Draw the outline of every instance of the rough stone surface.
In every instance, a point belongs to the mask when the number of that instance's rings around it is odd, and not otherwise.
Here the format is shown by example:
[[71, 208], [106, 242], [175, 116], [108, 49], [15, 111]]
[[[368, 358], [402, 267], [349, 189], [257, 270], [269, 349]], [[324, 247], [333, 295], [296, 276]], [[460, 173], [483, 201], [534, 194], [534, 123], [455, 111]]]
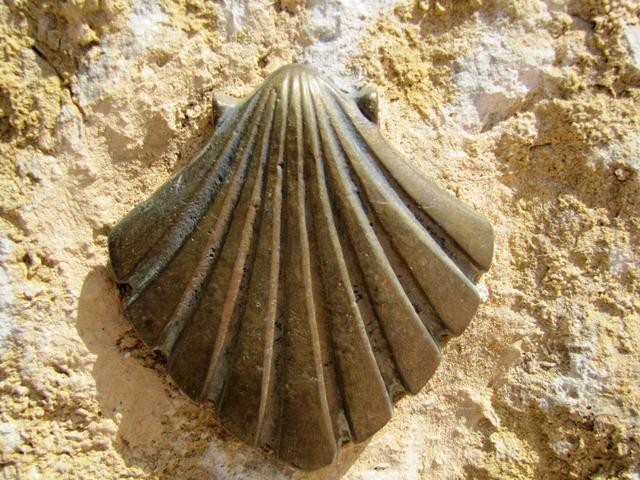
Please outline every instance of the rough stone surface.
[[[375, 1], [366, 10], [356, 1], [66, 0], [11, 0], [0, 4], [0, 308], [0, 471], [7, 478], [147, 478], [214, 479], [309, 478], [319, 479], [474, 478], [637, 478], [640, 473], [640, 274], [640, 140], [639, 3], [631, 0], [469, 0]], [[188, 160], [211, 132], [211, 92], [245, 95], [269, 72], [293, 60], [306, 60], [341, 78], [342, 86], [376, 84], [382, 97], [381, 119], [384, 132], [419, 168], [492, 220], [497, 232], [495, 265], [484, 279], [488, 299], [464, 335], [447, 343], [443, 364], [426, 389], [398, 403], [394, 419], [367, 444], [346, 447], [337, 465], [312, 474], [302, 474], [235, 440], [218, 427], [210, 410], [191, 403], [166, 377], [163, 365], [139, 342], [119, 311], [117, 295], [106, 265], [106, 234], [118, 219]]]

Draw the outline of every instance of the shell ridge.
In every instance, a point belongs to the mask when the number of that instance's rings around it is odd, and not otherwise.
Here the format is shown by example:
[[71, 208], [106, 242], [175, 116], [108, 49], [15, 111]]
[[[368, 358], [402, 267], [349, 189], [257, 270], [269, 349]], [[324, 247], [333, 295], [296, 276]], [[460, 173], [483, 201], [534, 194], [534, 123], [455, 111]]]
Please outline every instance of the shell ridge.
[[303, 251], [304, 270], [307, 281], [307, 294], [308, 310], [313, 312], [308, 318], [313, 339], [315, 367], [317, 378], [318, 395], [320, 400], [326, 433], [329, 437], [331, 455], [335, 458], [338, 448], [336, 435], [329, 406], [329, 388], [330, 382], [327, 382], [327, 373], [332, 373], [329, 367], [326, 372], [323, 364], [331, 362], [333, 358], [325, 358], [324, 352], [328, 350], [327, 343], [326, 319], [320, 302], [321, 294], [321, 282], [318, 272], [318, 264], [311, 262], [314, 255], [314, 250], [317, 250], [316, 238], [310, 211], [312, 197], [307, 186], [308, 170], [307, 154], [304, 147], [306, 140], [304, 111], [303, 106], [303, 88], [316, 80], [306, 74], [297, 76], [296, 83], [296, 100], [293, 105], [296, 117], [296, 129], [299, 197], [303, 200], [299, 204], [299, 216], [307, 247]]
[[349, 439], [349, 433], [344, 420], [343, 405], [337, 376], [335, 350], [332, 343], [331, 323], [332, 319], [327, 307], [324, 286], [325, 277], [322, 272], [323, 254], [328, 248], [321, 236], [321, 232], [316, 223], [316, 207], [318, 196], [314, 179], [314, 165], [312, 155], [309, 151], [311, 138], [309, 127], [311, 119], [306, 104], [307, 97], [306, 93], [309, 88], [316, 88], [316, 78], [308, 76], [301, 76], [299, 83], [298, 99], [296, 106], [298, 119], [297, 124], [298, 149], [301, 160], [302, 177], [304, 181], [304, 213], [307, 226], [309, 250], [309, 259], [312, 288], [311, 292], [315, 310], [315, 321], [319, 341], [318, 362], [317, 366], [322, 374], [324, 390], [324, 403], [326, 403], [330, 429], [336, 449], [341, 439]]
[[[208, 201], [208, 207], [188, 238], [174, 254], [158, 276], [154, 277], [147, 287], [125, 301], [125, 314], [135, 326], [136, 330], [147, 345], [160, 351], [168, 357], [170, 352], [162, 349], [163, 330], [171, 320], [174, 312], [179, 305], [184, 291], [189, 286], [191, 271], [196, 268], [202, 245], [206, 244], [206, 239], [212, 230], [207, 226], [214, 224], [218, 208], [228, 189], [228, 183], [222, 182], [217, 194]], [[146, 236], [142, 236], [141, 242], [146, 241]], [[199, 177], [195, 177], [198, 182], [192, 182], [200, 184]], [[237, 167], [237, 162], [229, 163]], [[146, 217], [141, 220], [146, 221]]]
[[[329, 309], [332, 342], [340, 393], [353, 438], [360, 440], [367, 438], [385, 424], [391, 416], [392, 407], [368, 337], [355, 299], [337, 231], [325, 174], [316, 115], [309, 90], [309, 84], [303, 87], [303, 106], [307, 123], [307, 138], [310, 146], [311, 194], [315, 199], [314, 229], [323, 235], [322, 247], [317, 248], [321, 255], [319, 261], [325, 282], [330, 278], [339, 278], [338, 285], [325, 285], [334, 293], [342, 293], [342, 304], [347, 304], [348, 312]], [[341, 359], [341, 352], [353, 352], [358, 348], [350, 344], [350, 340], [361, 346], [359, 355]], [[340, 332], [341, 324], [351, 316], [352, 328], [343, 328]], [[334, 258], [336, 265], [332, 269], [331, 262]], [[368, 421], [373, 424], [361, 425]], [[325, 250], [325, 259], [321, 256]]]
[[[345, 99], [335, 96], [336, 100], [341, 106], [351, 126], [357, 131], [364, 141], [372, 156], [377, 162], [387, 178], [392, 180], [397, 185], [395, 189], [404, 192], [431, 221], [440, 228], [467, 258], [479, 273], [487, 272], [492, 256], [492, 250], [488, 253], [484, 251], [483, 242], [477, 239], [484, 240], [486, 235], [492, 236], [492, 229], [488, 221], [474, 211], [468, 206], [448, 193], [442, 190], [431, 180], [418, 172], [408, 163], [404, 160], [404, 156], [383, 137], [375, 127], [366, 123], [359, 118], [359, 113], [350, 108]], [[465, 222], [476, 231], [476, 235], [468, 235], [468, 230], [460, 230], [445, 219], [451, 216], [451, 212], [445, 211], [449, 208], [454, 208], [465, 217]], [[436, 196], [441, 202], [446, 203], [446, 207], [439, 208], [425, 198], [429, 195]], [[418, 179], [422, 185], [419, 189], [414, 179]], [[391, 162], [390, 158], [398, 159]], [[371, 139], [382, 140], [377, 142]]]
[[[279, 139], [283, 136], [283, 102], [276, 102], [270, 123], [270, 133], [263, 138], [266, 144], [265, 172], [261, 215], [252, 267], [247, 271], [250, 278], [246, 287], [246, 302], [239, 322], [235, 353], [229, 364], [229, 371], [218, 404], [218, 416], [222, 424], [234, 434], [248, 443], [260, 445], [266, 444], [268, 435], [265, 425], [269, 423], [266, 416], [271, 413], [273, 382], [271, 371], [274, 347], [273, 342], [278, 291], [280, 262], [279, 254], [280, 206], [282, 181], [279, 163], [281, 152]], [[273, 89], [270, 94], [274, 96], [278, 93]]]
[[[364, 325], [367, 338], [373, 352], [378, 369], [389, 392], [394, 391], [401, 382], [401, 375], [395, 362], [390, 344], [384, 335], [380, 321], [376, 312], [374, 302], [368, 290], [364, 271], [356, 252], [358, 245], [350, 236], [347, 226], [347, 218], [339, 198], [340, 190], [333, 177], [332, 171], [327, 159], [330, 152], [325, 153], [325, 149], [320, 128], [317, 128], [319, 143], [323, 153], [322, 163], [325, 174], [324, 180], [330, 196], [330, 205], [333, 216], [337, 220], [334, 224], [337, 232], [341, 250], [345, 258], [345, 264], [350, 282], [349, 287], [355, 296], [356, 306]], [[321, 121], [316, 108], [314, 108], [319, 123]], [[311, 105], [315, 105], [312, 99]]]
[[270, 410], [274, 409], [276, 382], [272, 374], [275, 367], [275, 359], [276, 319], [281, 308], [281, 298], [282, 292], [280, 285], [282, 280], [281, 269], [282, 259], [280, 253], [283, 229], [285, 224], [283, 220], [284, 174], [282, 166], [284, 162], [284, 148], [286, 136], [289, 92], [288, 85], [283, 85], [280, 92], [281, 106], [281, 127], [277, 144], [277, 155], [274, 161], [275, 177], [276, 184], [273, 189], [274, 203], [271, 251], [270, 278], [267, 317], [268, 321], [264, 339], [261, 388], [256, 437], [256, 443], [261, 442], [269, 436], [267, 421], [267, 416]]
[[[136, 272], [132, 275], [137, 277], [134, 283], [132, 293], [128, 303], [134, 302], [137, 297], [149, 284], [163, 270], [193, 231], [197, 223], [202, 217], [209, 206], [210, 199], [215, 195], [220, 186], [221, 178], [227, 175], [233, 164], [234, 156], [230, 154], [230, 146], [241, 141], [237, 132], [234, 132], [220, 155], [194, 190], [195, 195], [184, 202], [184, 208], [179, 216], [181, 220], [171, 225], [166, 232], [134, 268]], [[243, 121], [240, 125], [244, 125], [251, 115], [253, 108], [247, 108], [243, 115]], [[227, 167], [221, 171], [217, 169]]]
[[[273, 343], [274, 347], [280, 343], [277, 355], [272, 365], [274, 370], [280, 375], [274, 379], [273, 392], [273, 423], [272, 427], [274, 442], [273, 447], [279, 458], [285, 458], [282, 454], [282, 435], [284, 428], [285, 397], [287, 388], [285, 370], [287, 355], [287, 337], [288, 323], [286, 314], [288, 290], [290, 255], [288, 251], [290, 240], [289, 204], [290, 188], [288, 178], [290, 166], [288, 161], [287, 142], [287, 134], [290, 120], [289, 115], [291, 98], [290, 89], [290, 81], [286, 79], [280, 83], [280, 101], [282, 105], [282, 129], [278, 144], [279, 152], [278, 162], [281, 182], [280, 223], [280, 243], [278, 247], [281, 251], [280, 257], [277, 298], [276, 303], [276, 313]], [[275, 338], [276, 328], [278, 328], [279, 337]]]
[[[183, 291], [181, 298], [158, 337], [158, 348], [173, 362], [172, 353], [186, 325], [194, 316], [199, 307], [203, 289], [211, 272], [219, 258], [220, 246], [224, 244], [230, 225], [230, 219], [239, 199], [243, 181], [250, 163], [254, 143], [255, 135], [251, 135], [243, 145], [239, 153], [236, 164], [236, 169], [228, 183], [228, 187], [222, 200], [222, 206], [215, 224], [205, 244], [193, 275]], [[262, 96], [258, 114], [252, 119], [250, 131], [255, 132], [258, 127], [258, 119], [266, 105], [266, 96]]]
[[[395, 172], [388, 168], [371, 136], [386, 142], [377, 130], [369, 130], [365, 124], [357, 115], [356, 111], [340, 97], [335, 96], [331, 99], [335, 102], [337, 112], [353, 132], [362, 140], [356, 143], [363, 156], [385, 183], [385, 189], [392, 193], [399, 207], [407, 210], [407, 214], [412, 215], [416, 223], [433, 237], [441, 239], [437, 246], [448, 256], [456, 260], [455, 264], [468, 278], [472, 279], [480, 273], [479, 268], [471, 254], [464, 249], [450, 232], [433, 217], [429, 213], [396, 177]], [[401, 154], [387, 142], [387, 146], [399, 159], [403, 158]], [[458, 252], [451, 251], [445, 247], [444, 243], [452, 243]], [[451, 200], [464, 205], [459, 201], [453, 198]], [[417, 172], [412, 172], [413, 176], [418, 176]], [[460, 255], [466, 257], [461, 260]], [[429, 180], [424, 178], [426, 184]], [[407, 163], [407, 169], [411, 168]], [[469, 272], [470, 268], [474, 271]], [[444, 236], [448, 238], [440, 238]]]
[[207, 313], [216, 297], [211, 295], [213, 279], [219, 281], [222, 277], [211, 273], [216, 269], [222, 255], [218, 254], [221, 245], [227, 240], [231, 226], [231, 210], [235, 209], [242, 193], [241, 185], [248, 184], [244, 178], [250, 163], [249, 157], [253, 157], [253, 145], [247, 143], [239, 154], [238, 167], [229, 183], [229, 188], [223, 198], [218, 198], [216, 204], [222, 204], [216, 224], [209, 232], [209, 236], [205, 239], [206, 245], [202, 248], [195, 271], [183, 293], [169, 323], [163, 329], [159, 344], [169, 358], [169, 371], [184, 390], [197, 399], [202, 399], [204, 376], [206, 372], [185, 376], [180, 374], [192, 364], [194, 358], [210, 358], [214, 337], [210, 344], [206, 342], [198, 332], [202, 331], [209, 332], [204, 337], [215, 335], [215, 330], [220, 319], [217, 315], [212, 316]]
[[[352, 167], [362, 186], [363, 194], [371, 208], [371, 216], [377, 219], [394, 247], [406, 264], [443, 323], [453, 332], [457, 334], [461, 333], [475, 313], [480, 301], [476, 288], [422, 225], [418, 221], [410, 210], [386, 181], [385, 177], [376, 171], [377, 167], [367, 153], [361, 150], [358, 142], [353, 138], [356, 133], [348, 131], [344, 125], [345, 119], [341, 107], [337, 106], [331, 110], [332, 124], [349, 158], [353, 158]], [[459, 300], [456, 306], [451, 306], [449, 300], [451, 295], [456, 295]]]
[[371, 213], [369, 219], [379, 241], [403, 289], [421, 320], [436, 344], [441, 333], [446, 330], [446, 327], [432, 305], [426, 294], [416, 278], [414, 272], [410, 267], [406, 259], [398, 253], [397, 248], [392, 240], [393, 236], [388, 232], [388, 227], [382, 225], [372, 205], [373, 203], [365, 192], [365, 189], [361, 188], [361, 199]]
[[[170, 373], [179, 385], [193, 398], [200, 401], [206, 399], [208, 393], [204, 388], [207, 371], [205, 366], [209, 365], [221, 321], [222, 306], [230, 276], [233, 259], [240, 235], [241, 223], [244, 219], [248, 204], [241, 199], [246, 199], [258, 168], [253, 168], [257, 162], [254, 129], [250, 141], [243, 142], [237, 154], [237, 168], [232, 177], [226, 180], [227, 188], [224, 194], [215, 199], [209, 214], [213, 224], [202, 241], [198, 255], [198, 262], [193, 269], [188, 288], [184, 289], [180, 305], [183, 309], [179, 316], [174, 316], [173, 320], [177, 323], [170, 351], [168, 367]], [[252, 127], [258, 125], [266, 107], [267, 96], [251, 122]], [[204, 366], [194, 371], [193, 365]]]
[[245, 267], [247, 258], [253, 251], [256, 226], [255, 224], [258, 211], [262, 205], [263, 177], [268, 154], [268, 144], [275, 104], [275, 96], [270, 93], [267, 108], [261, 123], [267, 131], [262, 133], [262, 140], [258, 154], [257, 171], [249, 202], [248, 211], [246, 212], [239, 245], [235, 253], [236, 257], [223, 306], [215, 342], [203, 388], [203, 392], [207, 393], [210, 398], [217, 396], [209, 391], [215, 376], [219, 373], [222, 356], [227, 352], [230, 340], [233, 316], [238, 322], [238, 297], [240, 293], [242, 281], [246, 278]]
[[226, 194], [229, 185], [225, 183], [219, 191], [188, 241], [184, 243], [164, 269], [137, 297], [134, 302], [129, 302], [124, 313], [131, 318], [140, 334], [148, 345], [159, 350], [158, 345], [162, 343], [161, 338], [163, 330], [169, 322], [192, 278], [191, 273], [196, 268], [202, 253], [202, 249], [213, 229], [208, 226], [214, 224], [222, 199]]
[[300, 113], [300, 78], [296, 75], [290, 75], [291, 97], [289, 109], [285, 166], [287, 217], [287, 242], [286, 247], [287, 267], [284, 279], [285, 303], [285, 354], [287, 360], [284, 364], [283, 379], [284, 383], [279, 452], [283, 458], [305, 469], [314, 468], [332, 462], [338, 452], [327, 403], [315, 301], [313, 297], [313, 287], [310, 260], [309, 234], [306, 219], [306, 209], [304, 175], [304, 153], [302, 147], [302, 119]]
[[[357, 188], [348, 171], [348, 161], [340, 146], [339, 140], [330, 122], [320, 122], [323, 142], [331, 174], [339, 188], [340, 209], [347, 215], [346, 226], [353, 241], [358, 236], [356, 253], [364, 273], [365, 284], [373, 301], [375, 311], [389, 345], [403, 382], [409, 391], [417, 391], [428, 381], [423, 364], [419, 368], [414, 364], [420, 359], [429, 359], [432, 365], [439, 363], [439, 350], [408, 299], [370, 223], [365, 209], [357, 193]], [[329, 119], [323, 96], [318, 96], [315, 107]]]
[[[223, 140], [228, 140], [233, 132], [233, 128], [238, 126], [243, 118], [242, 112], [232, 117], [233, 121], [216, 130], [216, 134], [211, 138], [194, 158], [178, 173], [164, 182], [152, 196], [135, 207], [111, 232], [109, 238], [109, 252], [117, 282], [126, 283], [136, 270], [140, 270], [140, 263], [149, 253], [154, 244], [161, 240], [170, 225], [173, 218], [178, 218], [183, 210], [182, 206], [188, 204], [199, 184], [191, 185], [188, 179], [204, 177], [209, 170], [219, 164], [220, 151], [224, 144]], [[138, 245], [143, 247], [142, 251], [136, 251]], [[128, 261], [127, 257], [132, 257], [134, 261]], [[244, 110], [253, 106], [245, 105]], [[121, 251], [127, 255], [121, 256]]]

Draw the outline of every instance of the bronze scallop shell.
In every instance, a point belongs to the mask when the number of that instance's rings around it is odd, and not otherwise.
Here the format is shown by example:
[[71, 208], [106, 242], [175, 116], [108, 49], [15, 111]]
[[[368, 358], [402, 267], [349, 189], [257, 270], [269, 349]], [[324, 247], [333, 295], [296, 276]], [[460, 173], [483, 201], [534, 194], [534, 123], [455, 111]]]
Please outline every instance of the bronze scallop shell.
[[493, 232], [488, 221], [414, 170], [382, 136], [376, 125], [377, 107], [375, 93], [367, 89], [348, 96], [309, 66], [291, 65], [277, 70], [251, 95], [241, 100], [216, 96], [216, 131], [201, 152], [182, 170], [116, 225], [108, 240], [112, 268], [125, 293], [125, 312], [146, 344], [166, 355], [171, 378], [195, 401], [212, 400], [221, 424], [248, 444], [271, 447], [279, 458], [305, 470], [332, 464], [342, 442], [367, 440], [392, 417], [392, 400], [401, 392], [417, 393], [431, 377], [441, 359], [439, 337], [463, 332], [481, 301], [474, 283], [489, 268], [493, 253]]

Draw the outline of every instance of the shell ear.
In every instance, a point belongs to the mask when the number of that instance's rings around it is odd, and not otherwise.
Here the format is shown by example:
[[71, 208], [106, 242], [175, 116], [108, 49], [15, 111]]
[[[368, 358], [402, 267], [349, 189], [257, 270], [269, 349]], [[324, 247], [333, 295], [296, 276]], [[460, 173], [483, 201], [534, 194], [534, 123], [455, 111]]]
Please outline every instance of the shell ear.
[[365, 87], [353, 94], [353, 98], [362, 114], [373, 123], [378, 124], [378, 114], [379, 110], [378, 105], [378, 92], [371, 87]]
[[239, 105], [242, 101], [242, 99], [238, 99], [218, 92], [214, 92], [212, 100], [213, 106], [213, 116], [212, 121], [214, 128], [218, 125], [220, 120], [225, 113], [229, 110], [234, 108]]

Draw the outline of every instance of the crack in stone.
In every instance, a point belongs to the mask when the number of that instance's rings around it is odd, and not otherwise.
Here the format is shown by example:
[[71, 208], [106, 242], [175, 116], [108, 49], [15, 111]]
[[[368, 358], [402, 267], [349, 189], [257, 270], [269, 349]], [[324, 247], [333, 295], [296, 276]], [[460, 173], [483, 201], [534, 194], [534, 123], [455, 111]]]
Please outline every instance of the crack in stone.
[[71, 88], [69, 82], [62, 74], [56, 66], [45, 54], [37, 45], [33, 45], [31, 48], [36, 54], [42, 60], [54, 71], [56, 75], [59, 79], [61, 83], [62, 88], [68, 91], [69, 95], [71, 101], [78, 110], [81, 116], [82, 116], [83, 122], [86, 121], [86, 115], [83, 108], [80, 105], [75, 97]]

